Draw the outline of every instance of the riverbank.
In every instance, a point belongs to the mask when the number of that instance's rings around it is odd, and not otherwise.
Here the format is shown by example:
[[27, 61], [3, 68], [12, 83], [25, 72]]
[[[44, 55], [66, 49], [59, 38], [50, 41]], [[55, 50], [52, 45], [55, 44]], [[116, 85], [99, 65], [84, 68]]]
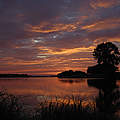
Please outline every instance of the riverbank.
[[35, 112], [31, 111], [27, 112], [24, 108], [24, 103], [21, 103], [17, 97], [13, 95], [11, 95], [4, 91], [0, 91], [0, 118], [2, 118], [2, 120], [73, 120], [73, 119], [77, 120], [83, 118], [81, 119], [88, 120], [118, 120], [119, 118], [120, 117], [115, 114], [111, 114], [107, 111], [100, 112], [96, 106], [96, 104], [95, 102], [91, 103], [89, 101], [87, 105], [85, 105], [83, 100], [82, 100], [78, 97], [70, 96], [62, 100], [57, 98], [54, 100], [41, 102], [38, 106], [36, 106]]

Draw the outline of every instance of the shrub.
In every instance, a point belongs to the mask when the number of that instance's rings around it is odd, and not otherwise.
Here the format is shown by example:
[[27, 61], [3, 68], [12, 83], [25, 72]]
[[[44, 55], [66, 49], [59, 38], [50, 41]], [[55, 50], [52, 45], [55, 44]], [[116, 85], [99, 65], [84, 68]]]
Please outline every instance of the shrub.
[[0, 119], [5, 120], [27, 120], [27, 116], [25, 115], [24, 108], [22, 104], [21, 102], [20, 104], [18, 97], [15, 96], [7, 93], [5, 90], [1, 90], [0, 93]]

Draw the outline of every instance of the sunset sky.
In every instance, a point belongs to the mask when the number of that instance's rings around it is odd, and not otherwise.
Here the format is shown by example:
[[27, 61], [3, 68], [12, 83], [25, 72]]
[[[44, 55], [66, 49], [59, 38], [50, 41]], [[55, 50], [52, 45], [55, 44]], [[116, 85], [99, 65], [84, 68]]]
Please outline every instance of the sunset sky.
[[92, 52], [96, 46], [98, 44], [106, 41], [110, 41], [117, 45], [120, 50], [120, 0], [0, 0], [0, 73], [23, 73], [44, 75], [51, 74], [56, 74], [63, 71], [72, 69], [73, 70], [77, 70], [86, 71], [87, 67], [96, 64], [96, 62], [92, 56]]

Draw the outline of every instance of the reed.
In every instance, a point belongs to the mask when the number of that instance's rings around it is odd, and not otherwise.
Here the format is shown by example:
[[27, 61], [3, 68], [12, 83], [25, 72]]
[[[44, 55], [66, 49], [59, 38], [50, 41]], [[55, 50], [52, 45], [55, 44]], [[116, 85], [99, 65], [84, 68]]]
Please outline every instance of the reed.
[[24, 110], [24, 106], [23, 105], [19, 100], [19, 98], [11, 94], [9, 94], [5, 91], [7, 90], [0, 90], [0, 120], [28, 120], [28, 118], [30, 119], [26, 114]]
[[71, 97], [67, 97], [67, 98], [62, 100], [57, 98], [54, 100], [52, 99], [51, 101], [47, 101], [40, 103], [39, 108], [37, 108], [35, 115], [33, 117], [34, 120], [117, 120], [118, 118], [114, 116], [112, 116], [103, 112], [101, 112], [97, 111], [96, 104], [94, 103], [89, 103], [86, 105], [82, 104], [85, 102], [79, 99], [80, 98], [76, 99], [77, 98], [73, 96]]
[[94, 103], [88, 102], [88, 104], [84, 104], [84, 101], [79, 98], [80, 97], [69, 96], [62, 99], [57, 97], [54, 99], [55, 98], [51, 98], [51, 100], [45, 100], [45, 101], [40, 103], [38, 107], [36, 109], [34, 113], [26, 113], [24, 108], [24, 104], [22, 104], [19, 100], [19, 98], [13, 95], [9, 94], [4, 90], [0, 91], [0, 120], [119, 120], [120, 118], [114, 115], [105, 113], [106, 112], [101, 112], [96, 108], [96, 104], [97, 103], [93, 102]]

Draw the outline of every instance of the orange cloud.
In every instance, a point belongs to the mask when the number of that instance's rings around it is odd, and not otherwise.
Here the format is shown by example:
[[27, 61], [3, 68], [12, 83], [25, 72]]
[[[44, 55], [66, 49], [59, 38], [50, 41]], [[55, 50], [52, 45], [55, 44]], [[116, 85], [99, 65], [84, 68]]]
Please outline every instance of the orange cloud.
[[[42, 50], [46, 50], [46, 54], [51, 55], [68, 55], [81, 52], [92, 52], [94, 48], [94, 46], [89, 46], [91, 47], [86, 47], [88, 48], [84, 47], [77, 48], [69, 49], [63, 49], [60, 51], [55, 51], [49, 48], [42, 48]], [[40, 48], [41, 50], [41, 47]]]
[[114, 38], [109, 38], [109, 41], [113, 42], [114, 41], [120, 42], [120, 37], [116, 37]]
[[43, 23], [41, 24], [36, 26], [28, 25], [27, 27], [28, 29], [27, 30], [31, 32], [40, 33], [48, 33], [62, 31], [66, 31], [70, 32], [75, 30], [76, 28], [77, 30], [77, 26], [73, 24], [61, 24], [63, 23], [59, 24], [52, 24], [52, 25], [48, 23]]
[[71, 32], [75, 30], [81, 25], [84, 20], [88, 18], [88, 16], [80, 16], [77, 20], [72, 23], [64, 24], [66, 23], [56, 23], [52, 24], [54, 23], [44, 22], [40, 23], [40, 25], [35, 25], [35, 26], [28, 24], [25, 26], [26, 30], [26, 31], [36, 33], [49, 33], [62, 31], [63, 33], [63, 31], [70, 32]]
[[120, 19], [116, 19], [112, 18], [114, 19], [108, 19], [101, 21], [88, 25], [83, 26], [82, 29], [84, 30], [88, 30], [90, 32], [101, 30], [110, 29], [115, 28], [119, 26], [120, 26]]
[[93, 0], [90, 4], [92, 8], [97, 9], [98, 8], [102, 8], [100, 7], [105, 8], [106, 8], [120, 4], [120, 1], [118, 0], [107, 0], [109, 1], [105, 0]]

